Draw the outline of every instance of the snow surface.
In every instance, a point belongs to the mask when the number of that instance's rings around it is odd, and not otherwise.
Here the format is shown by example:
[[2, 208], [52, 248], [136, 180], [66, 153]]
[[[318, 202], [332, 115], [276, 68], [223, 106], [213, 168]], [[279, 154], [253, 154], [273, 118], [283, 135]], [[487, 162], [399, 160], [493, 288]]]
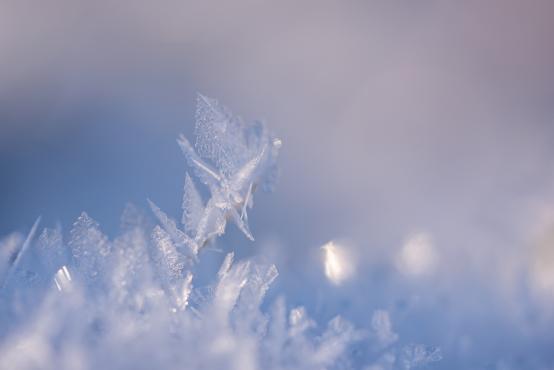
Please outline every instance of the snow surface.
[[[227, 253], [219, 270], [207, 285], [195, 286], [195, 277], [204, 248], [225, 232], [227, 221], [231, 220], [248, 239], [254, 240], [248, 224], [247, 209], [253, 206], [254, 191], [261, 186], [271, 187], [276, 177], [276, 161], [282, 142], [260, 123], [246, 124], [213, 99], [198, 95], [196, 150], [183, 135], [178, 140], [192, 172], [209, 191], [209, 198], [205, 202], [192, 179], [187, 173], [184, 186], [182, 228], [153, 202], [148, 201], [158, 224], [153, 225], [139, 209], [130, 204], [123, 212], [120, 235], [110, 240], [101, 230], [99, 224], [84, 212], [77, 218], [66, 241], [60, 227], [38, 231], [40, 218], [34, 225], [26, 238], [16, 232], [0, 241], [0, 276], [2, 283], [0, 306], [0, 369], [7, 369], [315, 369], [335, 369], [358, 368], [365, 362], [367, 369], [409, 369], [441, 360], [440, 349], [421, 345], [396, 346], [397, 337], [387, 310], [374, 312], [369, 329], [358, 329], [338, 315], [322, 326], [311, 318], [303, 306], [287, 309], [284, 296], [263, 306], [264, 296], [279, 273], [275, 265], [255, 259], [234, 260], [234, 252]], [[328, 277], [338, 284], [348, 277], [350, 272], [344, 252], [330, 242], [326, 247]]]

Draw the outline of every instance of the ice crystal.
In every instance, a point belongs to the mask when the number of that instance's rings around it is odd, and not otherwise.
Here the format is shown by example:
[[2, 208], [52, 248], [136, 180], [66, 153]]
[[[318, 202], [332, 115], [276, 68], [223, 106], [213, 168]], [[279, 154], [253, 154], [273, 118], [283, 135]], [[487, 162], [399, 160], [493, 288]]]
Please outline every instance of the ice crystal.
[[187, 139], [181, 135], [178, 141], [190, 167], [203, 184], [207, 186], [211, 195], [200, 217], [197, 211], [202, 208], [191, 181], [185, 185], [187, 192], [183, 203], [194, 204], [193, 208], [183, 215], [184, 224], [193, 223], [197, 225], [194, 234], [195, 241], [200, 249], [208, 241], [224, 233], [227, 220], [231, 219], [249, 239], [254, 240], [248, 225], [247, 208], [253, 207], [253, 193], [258, 185], [268, 188], [275, 179], [277, 155], [282, 144], [281, 140], [272, 135], [261, 123], [246, 124], [239, 118], [232, 115], [229, 110], [213, 99], [198, 94], [196, 121], [196, 131], [197, 135], [196, 146], [198, 154]]
[[202, 199], [194, 183], [187, 172], [185, 179], [182, 206], [183, 211], [182, 218], [182, 222], [185, 232], [190, 236], [194, 237], [204, 210]]
[[[190, 175], [185, 176], [182, 227], [150, 200], [149, 205], [158, 225], [151, 226], [138, 208], [129, 204], [123, 212], [120, 235], [111, 241], [101, 230], [100, 225], [84, 212], [78, 217], [66, 242], [60, 227], [42, 230], [37, 239], [38, 219], [25, 239], [19, 233], [0, 240], [0, 316], [0, 369], [258, 369], [324, 369], [345, 368], [350, 364], [348, 347], [367, 336], [338, 315], [322, 329], [303, 306], [287, 311], [284, 298], [278, 298], [268, 310], [262, 309], [264, 296], [279, 273], [275, 265], [254, 259], [235, 260], [233, 251], [226, 255], [217, 274], [208, 282], [196, 287], [195, 273], [203, 247], [224, 232], [228, 220], [232, 220], [248, 238], [254, 240], [248, 225], [247, 209], [252, 207], [255, 190], [275, 181], [277, 155], [282, 143], [260, 123], [246, 124], [213, 99], [198, 95], [196, 151], [183, 135], [178, 141], [193, 174], [208, 188], [209, 196], [205, 204]], [[425, 346], [406, 347], [400, 355], [378, 355], [377, 362], [396, 356], [391, 364], [408, 368], [437, 360], [441, 355]], [[371, 324], [381, 347], [389, 346], [396, 340], [387, 311], [378, 311]]]
[[47, 272], [50, 273], [57, 271], [62, 265], [66, 263], [66, 251], [64, 247], [61, 226], [54, 229], [45, 228], [39, 236], [37, 244], [37, 253]]
[[107, 267], [108, 258], [111, 252], [111, 246], [109, 240], [100, 230], [98, 223], [91, 218], [83, 211], [74, 224], [71, 233], [71, 237], [68, 244], [71, 251], [72, 261], [78, 273], [81, 274], [86, 281], [92, 282], [102, 275]]
[[197, 99], [196, 122], [196, 147], [200, 156], [215, 162], [221, 173], [228, 176], [238, 171], [251, 157], [257, 153], [260, 148], [262, 135], [255, 132], [257, 125], [247, 126], [240, 117], [233, 116], [229, 109], [219, 103], [217, 100], [198, 94]]

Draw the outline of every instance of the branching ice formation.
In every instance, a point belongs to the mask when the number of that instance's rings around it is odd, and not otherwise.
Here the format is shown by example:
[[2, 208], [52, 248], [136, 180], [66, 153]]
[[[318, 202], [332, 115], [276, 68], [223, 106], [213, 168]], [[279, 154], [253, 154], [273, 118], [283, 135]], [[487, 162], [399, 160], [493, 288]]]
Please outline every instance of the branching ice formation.
[[[103, 234], [98, 224], [84, 212], [79, 216], [65, 241], [60, 227], [42, 230], [37, 238], [38, 219], [26, 239], [16, 232], [0, 241], [0, 369], [339, 369], [360, 367], [349, 348], [368, 335], [338, 316], [321, 330], [301, 306], [287, 312], [283, 297], [277, 299], [266, 313], [260, 308], [265, 294], [278, 274], [276, 266], [249, 260], [235, 261], [233, 252], [228, 253], [210, 286], [194, 287], [194, 273], [203, 247], [225, 232], [227, 220], [232, 221], [250, 240], [254, 239], [248, 224], [247, 210], [253, 206], [253, 196], [256, 188], [270, 188], [276, 176], [276, 162], [281, 143], [262, 123], [246, 124], [215, 100], [199, 95], [197, 104], [195, 149], [183, 135], [178, 142], [194, 175], [209, 190], [209, 197], [205, 203], [192, 178], [187, 173], [184, 186], [182, 228], [150, 200], [150, 207], [159, 224], [151, 227], [137, 208], [130, 205], [123, 212], [121, 234], [112, 240]], [[372, 369], [411, 368], [440, 358], [440, 354], [420, 346], [405, 347], [402, 351], [390, 349], [399, 336], [394, 333], [386, 311], [379, 311], [373, 319], [372, 333], [381, 346], [373, 359]]]

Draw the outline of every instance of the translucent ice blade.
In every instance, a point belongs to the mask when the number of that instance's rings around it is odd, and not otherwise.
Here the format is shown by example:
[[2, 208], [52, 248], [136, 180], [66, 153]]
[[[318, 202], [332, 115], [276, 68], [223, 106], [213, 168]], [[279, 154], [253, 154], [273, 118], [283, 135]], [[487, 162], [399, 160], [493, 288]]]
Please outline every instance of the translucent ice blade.
[[193, 258], [196, 254], [198, 250], [198, 247], [194, 240], [180, 230], [177, 226], [174, 220], [167, 216], [156, 204], [149, 200], [147, 200], [153, 212], [163, 228], [167, 232], [178, 247], [180, 247], [181, 251], [186, 254]]
[[239, 117], [234, 117], [230, 111], [216, 100], [212, 99], [198, 93], [196, 116], [196, 145], [199, 155], [210, 160], [215, 163], [221, 173], [227, 177], [236, 172], [238, 168], [246, 162], [251, 155], [247, 142], [246, 135], [246, 130], [248, 126], [244, 124]]
[[[250, 268], [250, 261], [245, 261], [230, 267], [224, 274], [220, 274], [220, 279], [214, 292], [213, 307], [215, 310], [215, 318], [219, 320], [227, 320], [227, 316], [231, 311], [235, 305], [241, 291], [247, 282]], [[224, 265], [228, 262], [226, 258]]]
[[221, 148], [219, 147], [223, 141], [223, 139], [228, 133], [228, 125], [232, 117], [231, 113], [227, 108], [220, 104], [217, 100], [209, 98], [201, 94], [197, 94], [196, 119], [196, 132], [197, 138], [196, 145], [201, 155], [216, 161]]
[[221, 176], [218, 171], [214, 169], [208, 164], [203, 161], [196, 153], [188, 140], [182, 135], [178, 138], [178, 143], [181, 149], [187, 160], [187, 164], [193, 169], [194, 173], [200, 180], [203, 183], [211, 189], [218, 186], [218, 185], [221, 180]]
[[59, 226], [58, 228], [52, 229], [45, 228], [40, 235], [38, 239], [37, 248], [38, 255], [41, 261], [41, 263], [49, 273], [53, 273], [66, 262], [66, 249], [63, 244], [61, 229]]
[[38, 217], [31, 229], [26, 239], [21, 248], [14, 261], [9, 269], [5, 279], [1, 287], [4, 288], [11, 278], [17, 269], [23, 257], [27, 251], [36, 232], [41, 219], [41, 217]]
[[165, 283], [171, 285], [180, 280], [182, 276], [186, 263], [183, 257], [177, 250], [171, 240], [170, 235], [158, 226], [156, 226], [152, 233], [152, 239], [157, 249], [155, 254], [155, 258], [160, 276]]
[[247, 223], [248, 221], [247, 208], [251, 203], [252, 194], [253, 190], [253, 183], [251, 182], [248, 188], [244, 201], [242, 208], [240, 217]]
[[69, 244], [74, 265], [79, 273], [86, 281], [90, 283], [97, 280], [108, 267], [108, 260], [111, 253], [111, 244], [108, 238], [100, 229], [98, 223], [84, 212], [78, 218], [73, 227], [70, 233], [71, 237]]
[[244, 234], [246, 237], [252, 241], [254, 241], [254, 238], [250, 230], [246, 220], [241, 218], [238, 212], [235, 208], [231, 208], [230, 213], [231, 217], [233, 221], [237, 226]]
[[8, 272], [19, 252], [24, 242], [24, 237], [21, 233], [15, 232], [4, 238], [0, 242], [0, 282], [5, 280], [4, 278]]
[[190, 236], [194, 236], [201, 218], [204, 211], [204, 206], [200, 195], [193, 182], [187, 172], [185, 180], [182, 207], [183, 211], [182, 218], [182, 222], [185, 232]]
[[253, 308], [257, 308], [262, 302], [264, 297], [270, 286], [277, 277], [279, 272], [274, 264], [269, 265], [256, 263], [251, 266], [248, 282], [241, 293], [238, 305], [239, 306], [246, 310], [250, 310]]
[[248, 161], [245, 165], [240, 168], [240, 170], [233, 175], [230, 181], [230, 185], [234, 191], [242, 191], [245, 186], [250, 182], [254, 182], [255, 179], [253, 178], [263, 159], [265, 155], [267, 146], [265, 144], [262, 149], [255, 157]]
[[223, 262], [222, 263], [218, 272], [218, 275], [220, 279], [228, 273], [233, 263], [234, 257], [234, 252], [229, 252], [225, 257]]
[[189, 298], [193, 288], [192, 283], [193, 276], [191, 272], [188, 272], [184, 278], [175, 286], [172, 289], [174, 304], [179, 311], [182, 311], [186, 309], [189, 303]]
[[200, 220], [199, 221], [195, 241], [200, 248], [204, 246], [211, 238], [222, 235], [225, 232], [226, 222], [225, 212], [216, 204], [217, 202], [213, 196], [209, 201]]

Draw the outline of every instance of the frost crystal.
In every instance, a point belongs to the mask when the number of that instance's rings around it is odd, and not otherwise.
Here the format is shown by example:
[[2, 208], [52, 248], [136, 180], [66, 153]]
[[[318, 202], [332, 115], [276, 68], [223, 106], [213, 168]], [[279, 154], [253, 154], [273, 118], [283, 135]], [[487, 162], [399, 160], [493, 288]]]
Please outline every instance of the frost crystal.
[[[196, 147], [200, 156], [213, 161], [217, 166], [221, 173], [228, 176], [238, 171], [238, 169], [248, 161], [252, 155], [256, 153], [255, 148], [260, 138], [259, 136], [248, 136], [248, 129], [239, 117], [234, 117], [229, 109], [219, 103], [217, 100], [198, 94], [197, 99], [196, 122]], [[250, 139], [250, 144], [246, 141]]]
[[63, 244], [61, 227], [54, 229], [44, 229], [40, 235], [37, 244], [39, 257], [47, 271], [51, 273], [55, 271], [66, 263], [66, 251]]
[[152, 202], [148, 201], [153, 212], [165, 231], [178, 248], [182, 253], [195, 255], [198, 251], [198, 247], [196, 243], [187, 235], [177, 227], [176, 222], [169, 217], [156, 205]]
[[194, 237], [204, 210], [204, 206], [200, 195], [188, 173], [186, 175], [184, 187], [182, 207], [183, 211], [182, 222], [185, 232], [190, 236]]
[[69, 243], [69, 247], [71, 251], [73, 265], [86, 281], [92, 282], [102, 275], [107, 265], [107, 259], [111, 251], [110, 243], [107, 237], [100, 231], [98, 223], [91, 218], [83, 211], [74, 224], [70, 234], [71, 236]]
[[[302, 306], [287, 311], [284, 298], [278, 298], [267, 312], [262, 306], [265, 294], [279, 273], [275, 265], [253, 259], [235, 260], [233, 251], [226, 255], [216, 276], [197, 287], [195, 277], [202, 248], [216, 237], [224, 233], [227, 221], [231, 220], [250, 239], [254, 240], [248, 225], [247, 209], [252, 207], [255, 189], [269, 186], [275, 180], [277, 155], [282, 143], [260, 123], [246, 124], [213, 99], [199, 95], [196, 119], [196, 151], [183, 135], [178, 140], [191, 171], [210, 193], [205, 204], [190, 175], [185, 177], [182, 227], [150, 200], [149, 205], [158, 224], [152, 227], [140, 210], [130, 204], [126, 207], [121, 220], [121, 234], [111, 241], [101, 230], [100, 225], [84, 212], [79, 216], [65, 241], [60, 227], [37, 233], [38, 219], [25, 239], [19, 234], [14, 234], [0, 241], [0, 339], [0, 369], [241, 369], [343, 369], [351, 367], [349, 347], [367, 335], [338, 316], [321, 329]], [[441, 354], [426, 347], [406, 347], [400, 355], [384, 354], [374, 363], [408, 368], [437, 360]], [[382, 348], [396, 341], [387, 311], [377, 311], [371, 324]]]
[[[259, 184], [266, 188], [275, 180], [275, 169], [278, 152], [282, 144], [280, 139], [273, 136], [262, 123], [246, 124], [240, 118], [232, 116], [229, 110], [214, 100], [199, 94], [197, 103], [196, 126], [198, 155], [186, 138], [182, 134], [178, 141], [190, 167], [204, 185], [208, 186], [211, 196], [200, 217], [197, 211], [203, 208], [191, 182], [184, 185], [187, 190], [183, 204], [187, 203], [195, 204], [192, 209], [184, 213], [183, 222], [188, 229], [187, 233], [194, 234], [194, 239], [200, 249], [208, 241], [224, 233], [227, 220], [231, 219], [250, 240], [254, 240], [248, 225], [247, 209], [253, 206], [253, 192]], [[197, 225], [195, 230], [190, 226]]]
[[183, 270], [185, 267], [185, 261], [183, 257], [176, 249], [168, 233], [167, 233], [158, 226], [156, 226], [152, 234], [152, 239], [157, 249], [154, 259], [164, 282], [170, 284], [181, 279]]

